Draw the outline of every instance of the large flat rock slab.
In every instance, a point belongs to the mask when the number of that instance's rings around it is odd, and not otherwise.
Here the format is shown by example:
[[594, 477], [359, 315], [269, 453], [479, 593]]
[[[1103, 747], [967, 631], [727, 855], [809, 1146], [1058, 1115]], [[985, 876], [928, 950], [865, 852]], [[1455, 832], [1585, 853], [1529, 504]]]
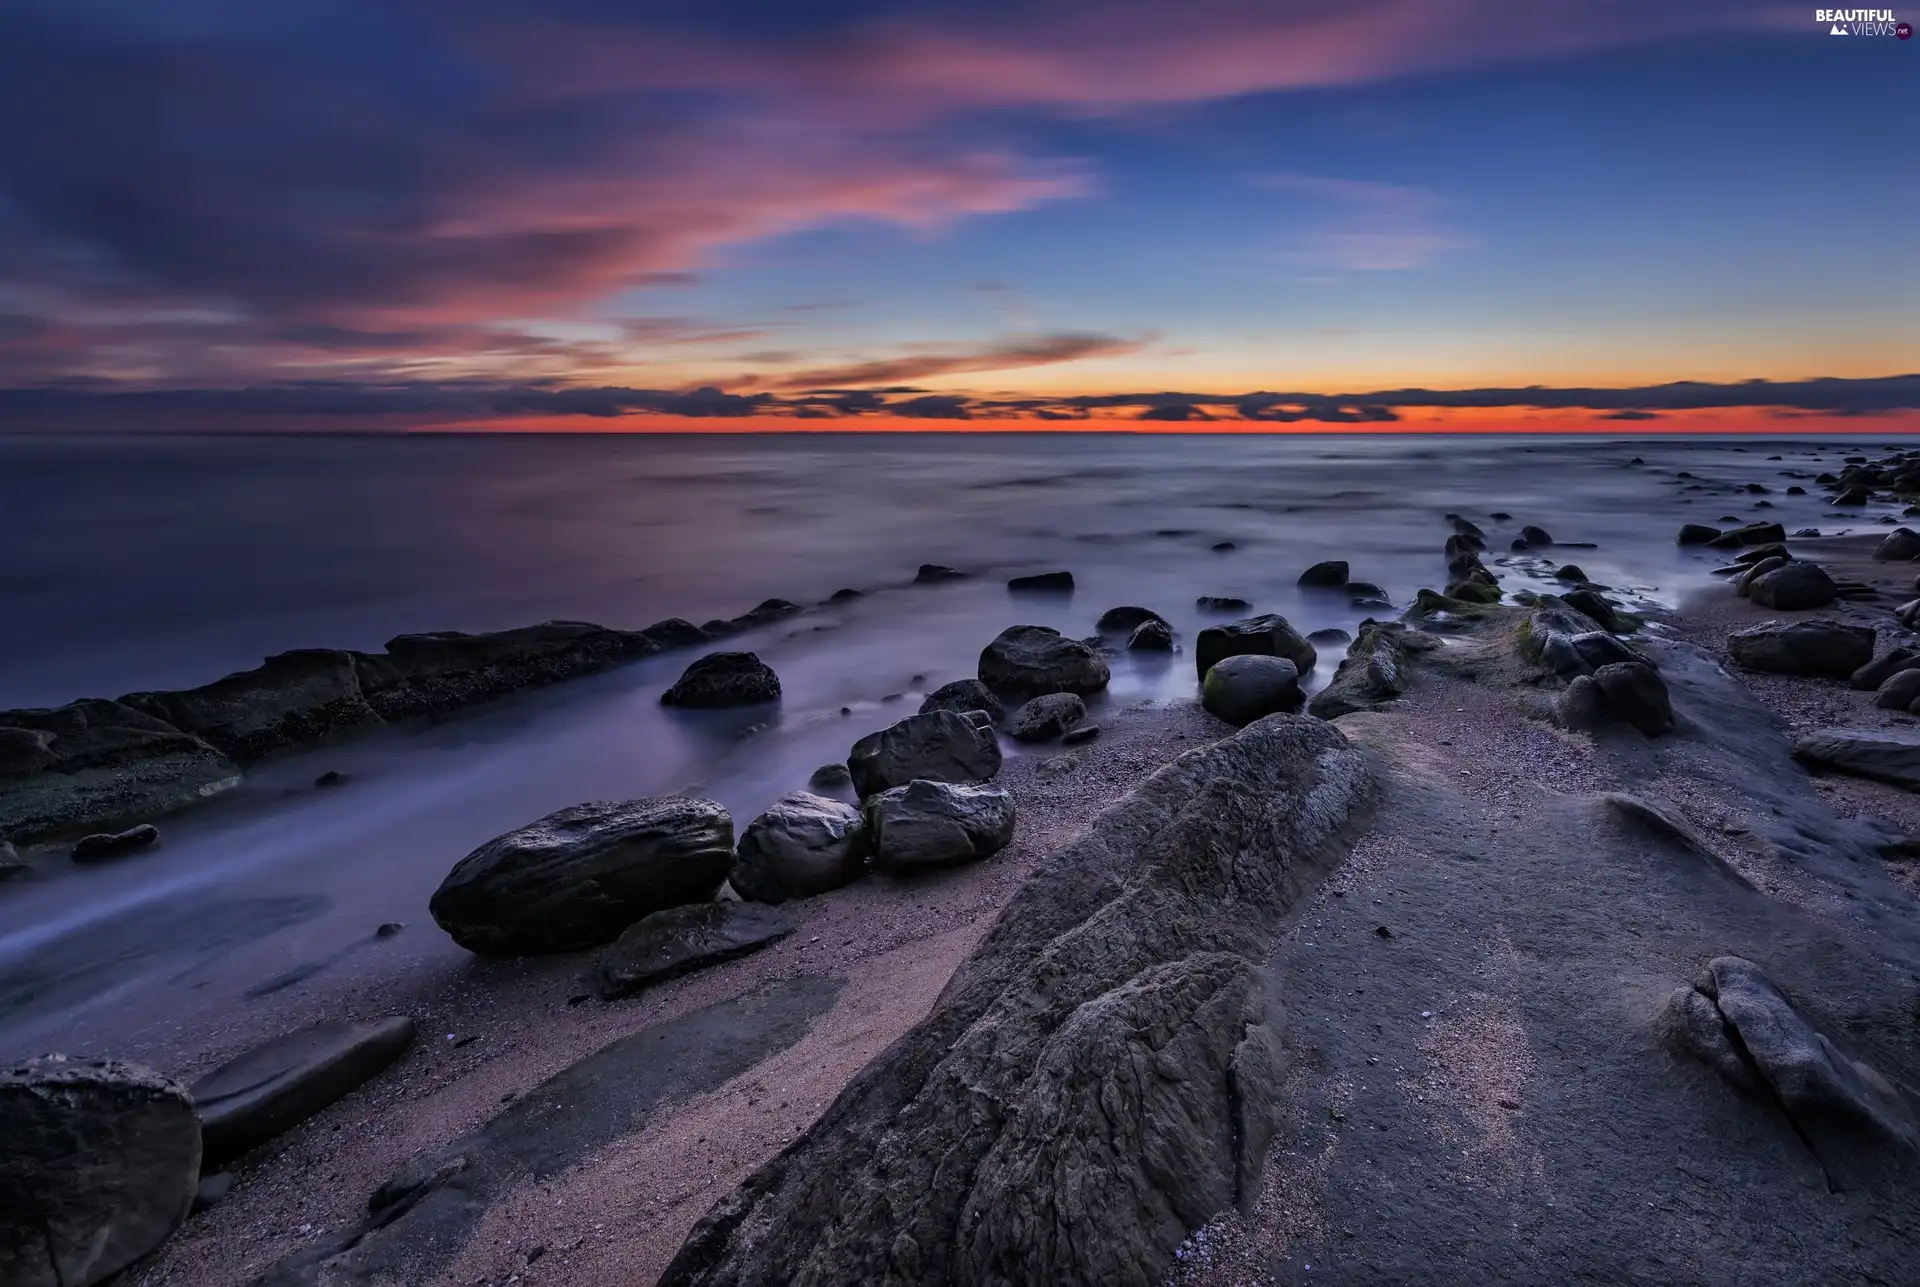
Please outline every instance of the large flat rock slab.
[[9, 1287], [92, 1287], [160, 1245], [188, 1214], [198, 1180], [201, 1158], [199, 1128], [187, 1090], [166, 1077], [134, 1065], [50, 1056], [0, 1071], [0, 1282]]
[[1878, 729], [1831, 728], [1804, 735], [1796, 741], [1793, 752], [1796, 758], [1819, 767], [1888, 783], [1912, 790], [1920, 790], [1920, 734]]
[[790, 917], [772, 907], [760, 903], [718, 902], [690, 905], [651, 914], [624, 931], [602, 956], [593, 975], [595, 990], [603, 1000], [627, 996], [657, 982], [761, 949], [791, 934], [796, 926]]
[[404, 1053], [416, 1035], [412, 1019], [398, 1016], [372, 1022], [326, 1024], [285, 1035], [243, 1054], [193, 1084], [192, 1094], [201, 1118], [206, 1164], [214, 1167], [245, 1153], [328, 1107], [389, 1066]]

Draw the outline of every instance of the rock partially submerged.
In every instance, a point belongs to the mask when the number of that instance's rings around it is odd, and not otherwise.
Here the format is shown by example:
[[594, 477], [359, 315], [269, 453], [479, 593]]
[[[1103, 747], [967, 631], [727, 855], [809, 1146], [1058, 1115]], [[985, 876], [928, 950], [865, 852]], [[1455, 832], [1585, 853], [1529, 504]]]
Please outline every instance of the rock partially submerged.
[[1274, 716], [1163, 768], [1041, 868], [958, 972], [929, 1016], [875, 1059], [802, 1138], [765, 1164], [703, 1218], [661, 1280], [662, 1287], [830, 1287], [859, 1282], [1156, 1285], [1166, 1281], [1181, 1239], [1220, 1212], [1252, 1209], [1273, 1124], [1285, 1013], [1269, 1002], [1262, 969], [1296, 899], [1339, 858], [1349, 820], [1369, 795], [1368, 762], [1330, 725], [1301, 716]]
[[287, 1034], [239, 1056], [194, 1083], [190, 1091], [201, 1120], [204, 1164], [215, 1168], [257, 1147], [326, 1108], [392, 1064], [414, 1040], [415, 1024], [405, 1015], [367, 1023], [329, 1023]]
[[1281, 657], [1291, 661], [1300, 675], [1307, 675], [1317, 663], [1317, 650], [1283, 617], [1274, 613], [1204, 628], [1196, 638], [1194, 648], [1197, 676], [1202, 679], [1212, 667], [1225, 657], [1239, 655], [1261, 655]]
[[863, 850], [859, 811], [851, 805], [807, 792], [795, 792], [783, 797], [748, 824], [739, 837], [737, 858], [728, 881], [744, 898], [770, 903], [814, 896], [844, 886], [859, 875]]
[[928, 694], [921, 704], [920, 713], [925, 714], [940, 710], [962, 713], [972, 710], [983, 710], [996, 721], [1004, 716], [1004, 707], [998, 698], [979, 679], [967, 678], [948, 683]]
[[1097, 628], [1104, 632], [1128, 632], [1149, 621], [1165, 621], [1160, 614], [1144, 607], [1132, 606], [1121, 606], [1106, 610], [1097, 621]]
[[983, 727], [959, 712], [938, 710], [909, 717], [856, 741], [849, 755], [848, 765], [856, 792], [864, 797], [920, 779], [948, 782], [976, 782], [988, 780], [999, 772], [1003, 758], [992, 727]]
[[752, 652], [712, 652], [696, 660], [688, 666], [679, 679], [661, 695], [660, 704], [667, 706], [694, 708], [724, 708], [778, 701], [783, 693], [776, 673]]
[[1208, 670], [1202, 684], [1202, 705], [1209, 713], [1238, 728], [1272, 714], [1297, 711], [1306, 699], [1299, 686], [1299, 673], [1293, 662], [1282, 657], [1243, 654], [1224, 658]]
[[161, 838], [158, 828], [151, 824], [142, 824], [116, 833], [96, 833], [83, 837], [73, 846], [70, 856], [76, 864], [89, 864], [110, 861], [149, 849], [157, 845]]
[[620, 802], [590, 802], [563, 809], [481, 846], [455, 866], [431, 898], [429, 908], [437, 923], [462, 946], [481, 955], [521, 955], [569, 951], [609, 942], [628, 926], [653, 911], [712, 898], [733, 864], [733, 832], [729, 813], [715, 802], [667, 795]]
[[1407, 651], [1411, 640], [1415, 646], [1432, 647], [1431, 637], [1375, 624], [1364, 627], [1359, 637], [1350, 645], [1331, 682], [1309, 700], [1308, 711], [1321, 719], [1333, 719], [1356, 711], [1373, 709], [1404, 694], [1409, 684]]
[[594, 971], [595, 992], [603, 1001], [627, 996], [648, 986], [686, 972], [756, 951], [793, 933], [796, 924], [784, 913], [760, 903], [730, 901], [689, 905], [650, 914], [625, 930], [601, 957]]
[[1015, 804], [1012, 794], [1003, 788], [918, 780], [873, 796], [863, 803], [863, 819], [876, 868], [898, 870], [950, 865], [989, 856], [1010, 844], [1015, 826]]
[[201, 1130], [190, 1095], [182, 1085], [142, 1067], [116, 1062], [69, 1059], [55, 1054], [0, 1071], [0, 1257], [0, 1281], [11, 1287], [93, 1287], [158, 1247], [187, 1216], [193, 1199], [201, 1165]]
[[1143, 622], [1134, 629], [1128, 638], [1127, 647], [1128, 651], [1162, 653], [1172, 652], [1174, 646], [1173, 628], [1163, 620], [1155, 619]]
[[978, 679], [992, 690], [1028, 697], [1056, 691], [1087, 695], [1105, 689], [1111, 676], [1107, 665], [1094, 648], [1082, 640], [1068, 639], [1050, 627], [1019, 624], [1003, 631], [980, 653]]
[[1057, 571], [1011, 578], [1007, 584], [1009, 590], [1015, 593], [1031, 593], [1062, 594], [1071, 593], [1075, 587], [1074, 575], [1069, 571]]

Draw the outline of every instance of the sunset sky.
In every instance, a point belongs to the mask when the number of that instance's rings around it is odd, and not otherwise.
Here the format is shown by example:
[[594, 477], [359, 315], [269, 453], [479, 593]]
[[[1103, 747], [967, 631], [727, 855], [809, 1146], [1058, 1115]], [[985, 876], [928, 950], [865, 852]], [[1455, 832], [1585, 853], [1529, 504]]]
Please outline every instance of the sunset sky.
[[0, 428], [16, 430], [526, 428], [1758, 428], [1920, 429], [1920, 40], [1831, 35], [1808, 8], [1728, 1], [1409, 0], [1350, 5], [1279, 0], [654, 0], [0, 0]]

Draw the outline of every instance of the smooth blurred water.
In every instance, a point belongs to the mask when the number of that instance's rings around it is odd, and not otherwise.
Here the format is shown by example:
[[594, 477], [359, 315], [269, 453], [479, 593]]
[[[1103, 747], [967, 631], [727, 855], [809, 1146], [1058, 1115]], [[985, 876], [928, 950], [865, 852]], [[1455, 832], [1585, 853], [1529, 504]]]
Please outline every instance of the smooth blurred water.
[[[1774, 440], [1545, 440], [1419, 436], [928, 436], [0, 439], [0, 708], [203, 682], [291, 646], [375, 647], [403, 630], [495, 628], [560, 617], [638, 628], [664, 616], [732, 616], [771, 596], [815, 605], [843, 585], [870, 591], [727, 645], [756, 649], [781, 674], [786, 696], [775, 712], [667, 712], [656, 699], [693, 654], [675, 653], [425, 729], [400, 731], [261, 767], [233, 801], [165, 821], [165, 847], [133, 861], [0, 887], [0, 1058], [45, 1044], [97, 1049], [214, 1007], [248, 1005], [259, 987], [310, 969], [286, 987], [324, 987], [381, 920], [411, 922], [414, 960], [455, 953], [425, 917], [425, 898], [455, 860], [499, 832], [579, 800], [690, 790], [721, 800], [741, 823], [866, 733], [912, 711], [927, 688], [973, 673], [979, 649], [1006, 625], [1030, 621], [1086, 636], [1104, 608], [1134, 602], [1163, 612], [1186, 641], [1205, 623], [1196, 595], [1240, 595], [1308, 630], [1358, 621], [1346, 598], [1294, 587], [1307, 564], [1342, 557], [1401, 602], [1444, 579], [1445, 512], [1458, 511], [1486, 528], [1494, 561], [1526, 522], [1598, 547], [1551, 553], [1624, 592], [1669, 603], [1713, 563], [1672, 541], [1679, 522], [1728, 515], [1837, 529], [1820, 496], [1786, 497], [1787, 476], [1836, 466], [1848, 447]], [[1108, 704], [1191, 695], [1196, 680], [1186, 657], [1116, 660]], [[1007, 576], [1065, 568], [1079, 581], [1072, 598], [1013, 598]], [[1551, 560], [1521, 560], [1504, 569], [1506, 588], [1550, 585]], [[908, 584], [920, 562], [953, 564], [973, 579], [928, 587]], [[353, 777], [344, 789], [314, 790], [313, 776], [334, 767]], [[1316, 687], [1339, 658], [1325, 648]]]

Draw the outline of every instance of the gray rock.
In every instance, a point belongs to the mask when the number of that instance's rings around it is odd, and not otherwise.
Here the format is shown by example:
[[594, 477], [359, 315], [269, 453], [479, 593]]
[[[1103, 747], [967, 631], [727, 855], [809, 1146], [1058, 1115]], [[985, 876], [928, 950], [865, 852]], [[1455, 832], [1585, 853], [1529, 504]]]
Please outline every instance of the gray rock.
[[920, 713], [925, 714], [940, 710], [953, 711], [959, 713], [975, 710], [985, 711], [994, 721], [1002, 718], [1005, 712], [1002, 703], [979, 679], [967, 678], [948, 683], [930, 693], [921, 704]]
[[1615, 716], [1633, 725], [1643, 734], [1652, 737], [1673, 728], [1673, 716], [1668, 690], [1660, 675], [1650, 666], [1637, 661], [1611, 663], [1598, 667], [1591, 678], [1605, 696], [1607, 707]]
[[876, 868], [899, 870], [951, 864], [985, 857], [1006, 847], [1013, 837], [1016, 807], [1012, 794], [1002, 788], [918, 780], [873, 796], [863, 803], [863, 816]]
[[1311, 565], [1299, 577], [1297, 583], [1300, 587], [1315, 588], [1339, 588], [1348, 585], [1350, 567], [1346, 560], [1328, 560]]
[[1792, 622], [1769, 621], [1728, 635], [1728, 654], [1735, 663], [1750, 670], [1799, 676], [1846, 679], [1872, 658], [1875, 645], [1875, 630], [1824, 619]]
[[1886, 536], [1872, 554], [1872, 558], [1879, 561], [1910, 561], [1920, 556], [1920, 535], [1901, 525]]
[[1750, 595], [1752, 583], [1759, 577], [1788, 564], [1790, 560], [1783, 556], [1775, 555], [1742, 566], [1741, 570], [1733, 577], [1733, 585], [1736, 593], [1743, 597]]
[[1529, 525], [1522, 528], [1520, 538], [1530, 546], [1551, 546], [1555, 543], [1551, 535], [1538, 526]]
[[1242, 598], [1223, 596], [1201, 596], [1196, 599], [1196, 608], [1202, 611], [1213, 612], [1233, 612], [1246, 611], [1252, 606], [1250, 602]]
[[118, 702], [87, 699], [60, 708], [0, 711], [0, 832], [20, 844], [85, 828], [120, 825], [195, 804], [238, 786], [242, 768], [216, 747], [149, 714]]
[[1009, 590], [1018, 593], [1071, 593], [1075, 587], [1073, 574], [1069, 571], [1059, 571], [1012, 578], [1007, 582]]
[[1301, 676], [1308, 674], [1317, 663], [1317, 651], [1283, 616], [1268, 614], [1202, 629], [1195, 642], [1196, 675], [1202, 679], [1213, 666], [1226, 657], [1237, 655], [1262, 655], [1282, 657], [1292, 661]]
[[1306, 637], [1308, 641], [1316, 645], [1345, 647], [1351, 643], [1354, 637], [1352, 633], [1341, 627], [1327, 627], [1310, 632]]
[[1009, 719], [1006, 725], [1006, 734], [1020, 742], [1038, 742], [1056, 739], [1083, 721], [1087, 714], [1085, 705], [1079, 696], [1069, 693], [1055, 693], [1034, 698], [1022, 705]]
[[958, 712], [938, 710], [909, 717], [856, 741], [849, 755], [848, 765], [856, 791], [862, 798], [921, 778], [945, 782], [975, 782], [988, 780], [1000, 771], [1002, 756], [995, 733]]
[[1586, 615], [1569, 607], [1549, 604], [1533, 611], [1519, 633], [1518, 646], [1522, 655], [1539, 663], [1554, 673], [1567, 677], [1589, 673], [1591, 666], [1574, 643], [1574, 639], [1596, 631], [1596, 623]]
[[1825, 607], [1838, 596], [1835, 584], [1825, 570], [1818, 565], [1807, 561], [1792, 561], [1758, 575], [1749, 585], [1748, 596], [1756, 605], [1782, 611], [1799, 611]]
[[1067, 731], [1061, 736], [1062, 745], [1078, 745], [1094, 739], [1100, 735], [1100, 726], [1096, 724], [1082, 723]]
[[433, 895], [429, 907], [435, 919], [461, 946], [484, 955], [517, 955], [569, 951], [607, 943], [628, 926], [653, 911], [713, 898], [733, 862], [733, 831], [729, 813], [715, 802], [667, 795], [620, 802], [590, 802], [563, 809], [481, 846], [455, 866]]
[[1895, 644], [1855, 671], [1850, 678], [1850, 686], [1861, 691], [1873, 691], [1879, 689], [1888, 677], [1920, 665], [1920, 648], [1907, 644]]
[[1605, 694], [1595, 680], [1589, 675], [1576, 675], [1555, 701], [1555, 717], [1562, 726], [1570, 730], [1590, 732], [1605, 726], [1613, 718]]
[[1107, 610], [1099, 619], [1097, 625], [1100, 631], [1117, 633], [1130, 632], [1147, 621], [1165, 621], [1161, 615], [1144, 607], [1132, 606], [1121, 606]]
[[1560, 597], [1562, 602], [1598, 625], [1601, 629], [1617, 634], [1632, 629], [1635, 623], [1622, 615], [1615, 604], [1593, 589], [1581, 588], [1564, 593]]
[[981, 653], [977, 677], [992, 690], [1030, 696], [1053, 692], [1069, 692], [1085, 695], [1104, 690], [1110, 678], [1108, 666], [1093, 646], [1079, 640], [1067, 639], [1049, 627], [1022, 625], [1003, 630]]
[[1688, 523], [1681, 527], [1677, 540], [1678, 545], [1704, 545], [1712, 543], [1721, 535], [1719, 529], [1702, 524]]
[[1277, 715], [1167, 764], [1028, 878], [923, 1021], [881, 1053], [806, 1134], [711, 1208], [666, 1271], [660, 1287], [830, 1287], [859, 1282], [1155, 1287], [1173, 1272], [1178, 1244], [1212, 1217], [1255, 1202], [1280, 1096], [1284, 1011], [1269, 1002], [1262, 970], [1300, 897], [1338, 862], [1353, 815], [1370, 795], [1369, 761], [1324, 721]]
[[666, 706], [693, 708], [724, 708], [778, 701], [782, 695], [780, 681], [772, 669], [751, 652], [717, 652], [701, 657], [687, 667], [680, 678], [661, 695], [660, 702]]
[[739, 837], [737, 858], [728, 880], [744, 898], [770, 903], [814, 896], [843, 886], [859, 876], [863, 854], [859, 811], [851, 805], [807, 792], [794, 792], [780, 799], [746, 826]]
[[190, 1211], [201, 1163], [200, 1125], [186, 1088], [148, 1069], [111, 1061], [85, 1061], [54, 1055], [0, 1070], [0, 1254], [0, 1281], [11, 1287], [93, 1287], [161, 1245]]
[[1127, 648], [1131, 651], [1166, 653], [1173, 651], [1174, 641], [1172, 628], [1166, 621], [1156, 619], [1144, 622], [1134, 628], [1128, 639]]
[[1387, 601], [1389, 597], [1385, 589], [1375, 583], [1362, 581], [1349, 581], [1344, 588], [1356, 600], [1374, 600]]
[[1647, 659], [1613, 635], [1603, 631], [1586, 631], [1571, 636], [1569, 641], [1572, 648], [1589, 667], [1595, 668], [1616, 663], [1634, 663], [1650, 665]]
[[815, 788], [825, 790], [846, 788], [851, 790], [852, 782], [850, 772], [844, 763], [836, 762], [822, 765], [812, 772], [809, 778], [809, 785]]
[[143, 824], [117, 833], [98, 833], [84, 836], [72, 846], [71, 857], [75, 863], [86, 864], [112, 860], [149, 849], [157, 845], [161, 838], [158, 829], [151, 824]]
[[374, 1022], [324, 1024], [283, 1036], [239, 1056], [192, 1084], [191, 1093], [202, 1123], [203, 1164], [215, 1167], [237, 1158], [323, 1110], [392, 1064], [413, 1042], [416, 1027], [409, 1017], [397, 1016]]
[[1712, 548], [1736, 549], [1748, 546], [1765, 545], [1785, 541], [1786, 535], [1783, 526], [1778, 523], [1756, 523], [1730, 530], [1707, 542]]
[[1886, 679], [1876, 691], [1874, 701], [1875, 706], [1882, 709], [1905, 711], [1910, 709], [1915, 700], [1920, 700], [1920, 669], [1909, 669], [1895, 672]]
[[1584, 583], [1590, 579], [1583, 569], [1576, 565], [1566, 564], [1556, 569], [1554, 575], [1557, 580]]
[[924, 564], [919, 567], [914, 579], [916, 584], [936, 584], [966, 578], [968, 574], [943, 565]]
[[1920, 733], [1861, 728], [1830, 728], [1803, 735], [1795, 741], [1794, 756], [1805, 762], [1851, 775], [1885, 782], [1911, 790], [1920, 790]]
[[786, 914], [759, 902], [716, 902], [688, 905], [652, 913], [626, 929], [598, 960], [593, 980], [596, 993], [603, 1001], [624, 997], [665, 979], [755, 951], [792, 934], [795, 924]]
[[1716, 957], [1692, 986], [1673, 993], [1666, 1010], [1666, 1031], [1684, 1048], [1742, 1089], [1766, 1089], [1769, 1098], [1787, 1112], [1804, 1139], [1809, 1129], [1836, 1120], [1863, 1127], [1904, 1150], [1920, 1150], [1920, 1126], [1903, 1095], [1875, 1068], [1846, 1054], [1804, 1018], [1758, 966], [1742, 957]]
[[1321, 719], [1332, 719], [1356, 711], [1372, 709], [1403, 694], [1409, 686], [1405, 640], [1406, 632], [1375, 625], [1363, 629], [1359, 638], [1349, 647], [1331, 682], [1309, 701], [1308, 710]]
[[1236, 655], [1224, 658], [1209, 669], [1202, 684], [1202, 705], [1210, 713], [1236, 727], [1242, 727], [1268, 715], [1297, 711], [1305, 700], [1298, 683], [1299, 673], [1293, 662], [1284, 658], [1261, 655]]

